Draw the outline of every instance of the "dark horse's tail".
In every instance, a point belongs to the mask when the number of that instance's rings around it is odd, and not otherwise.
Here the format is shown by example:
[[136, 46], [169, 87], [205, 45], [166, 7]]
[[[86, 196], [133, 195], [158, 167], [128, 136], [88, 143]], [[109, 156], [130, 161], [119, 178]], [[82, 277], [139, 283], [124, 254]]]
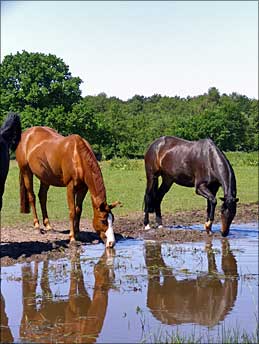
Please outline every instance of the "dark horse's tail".
[[23, 213], [30, 213], [30, 207], [28, 195], [25, 185], [23, 176], [20, 170], [20, 177], [19, 175], [20, 181], [20, 212]]
[[9, 113], [8, 117], [7, 118], [3, 124], [0, 130], [0, 133], [2, 137], [7, 143], [9, 148], [14, 151], [16, 149], [19, 142], [21, 138], [21, 124], [19, 115], [15, 113]]
[[147, 185], [145, 194], [144, 199], [144, 212], [147, 213], [151, 213], [155, 212], [156, 198], [158, 187], [158, 177], [156, 176], [151, 177], [153, 178], [147, 178]]

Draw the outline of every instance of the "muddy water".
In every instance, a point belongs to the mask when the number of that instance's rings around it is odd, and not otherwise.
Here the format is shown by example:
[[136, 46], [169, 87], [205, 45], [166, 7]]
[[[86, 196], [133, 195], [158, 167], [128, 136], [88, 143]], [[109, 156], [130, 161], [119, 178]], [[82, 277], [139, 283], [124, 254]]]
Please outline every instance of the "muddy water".
[[103, 244], [82, 246], [77, 250], [71, 250], [69, 259], [39, 261], [1, 268], [1, 342], [27, 342], [106, 343], [161, 342], [175, 333], [183, 338], [196, 338], [204, 342], [220, 342], [230, 332], [255, 336], [258, 316], [258, 229], [253, 225], [245, 226], [234, 226], [229, 239], [208, 241], [207, 243], [189, 243], [181, 244], [146, 242], [139, 240], [127, 240], [117, 243], [115, 250], [104, 250]]

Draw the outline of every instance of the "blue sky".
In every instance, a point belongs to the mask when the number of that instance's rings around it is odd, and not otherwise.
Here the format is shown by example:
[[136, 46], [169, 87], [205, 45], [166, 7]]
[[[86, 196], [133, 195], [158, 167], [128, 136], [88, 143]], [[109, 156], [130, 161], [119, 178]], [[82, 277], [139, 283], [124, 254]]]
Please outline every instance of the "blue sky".
[[1, 1], [1, 60], [8, 54], [20, 51], [51, 53], [63, 59], [73, 76], [78, 76], [84, 81], [81, 86], [82, 95], [94, 95], [104, 92], [109, 96], [114, 96], [125, 100], [137, 94], [147, 96], [155, 94], [186, 97], [205, 93], [212, 86], [217, 87], [222, 94], [236, 92], [252, 98], [258, 98], [258, 1], [252, 1], [46, 1]]

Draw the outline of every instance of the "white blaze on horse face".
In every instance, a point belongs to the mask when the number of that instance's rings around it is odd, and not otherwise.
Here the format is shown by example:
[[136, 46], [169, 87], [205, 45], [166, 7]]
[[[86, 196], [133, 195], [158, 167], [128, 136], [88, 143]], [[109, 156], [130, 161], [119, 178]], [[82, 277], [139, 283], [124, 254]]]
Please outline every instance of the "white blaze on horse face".
[[112, 225], [112, 216], [110, 213], [108, 216], [108, 228], [106, 232], [105, 233], [107, 239], [106, 242], [106, 247], [113, 247], [115, 244], [115, 238]]

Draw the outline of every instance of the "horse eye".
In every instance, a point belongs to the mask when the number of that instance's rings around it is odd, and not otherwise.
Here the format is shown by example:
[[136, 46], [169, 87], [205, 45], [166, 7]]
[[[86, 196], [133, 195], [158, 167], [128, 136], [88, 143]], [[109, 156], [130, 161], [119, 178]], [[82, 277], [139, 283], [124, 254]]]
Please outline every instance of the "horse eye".
[[101, 223], [105, 225], [109, 225], [108, 224], [107, 220], [101, 220]]
[[222, 210], [226, 210], [227, 208], [226, 204], [224, 202], [221, 207]]

